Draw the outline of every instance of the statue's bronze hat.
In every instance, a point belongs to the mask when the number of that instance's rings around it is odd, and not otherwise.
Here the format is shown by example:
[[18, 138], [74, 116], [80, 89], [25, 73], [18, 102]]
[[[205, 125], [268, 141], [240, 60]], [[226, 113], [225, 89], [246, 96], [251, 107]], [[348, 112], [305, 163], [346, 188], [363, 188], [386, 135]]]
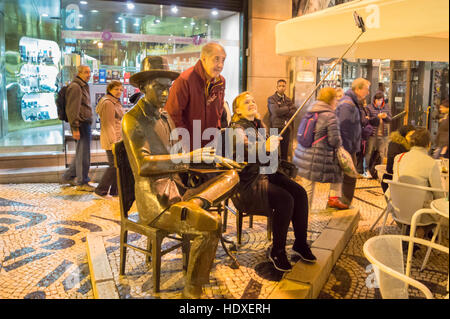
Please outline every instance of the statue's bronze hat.
[[141, 64], [141, 71], [135, 74], [130, 77], [130, 84], [138, 88], [147, 81], [157, 77], [161, 77], [168, 78], [174, 80], [179, 76], [178, 72], [171, 71], [170, 72], [166, 57], [156, 56], [145, 57]]

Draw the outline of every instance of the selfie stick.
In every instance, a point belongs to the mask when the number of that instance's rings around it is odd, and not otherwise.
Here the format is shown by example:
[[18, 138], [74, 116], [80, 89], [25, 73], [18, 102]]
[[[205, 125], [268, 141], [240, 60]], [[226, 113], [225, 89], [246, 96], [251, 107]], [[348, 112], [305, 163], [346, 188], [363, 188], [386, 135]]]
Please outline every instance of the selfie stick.
[[362, 35], [366, 30], [364, 22], [361, 16], [358, 15], [356, 11], [353, 14], [354, 19], [356, 24], [361, 30], [361, 32], [353, 42], [341, 56], [333, 65], [329, 71], [327, 73], [320, 81], [305, 100], [295, 113], [290, 119], [284, 127], [280, 133], [279, 136], [281, 136], [295, 118], [296, 117], [298, 113], [309, 100], [322, 83], [333, 70], [339, 62], [340, 63], [341, 63], [343, 58], [352, 47]]

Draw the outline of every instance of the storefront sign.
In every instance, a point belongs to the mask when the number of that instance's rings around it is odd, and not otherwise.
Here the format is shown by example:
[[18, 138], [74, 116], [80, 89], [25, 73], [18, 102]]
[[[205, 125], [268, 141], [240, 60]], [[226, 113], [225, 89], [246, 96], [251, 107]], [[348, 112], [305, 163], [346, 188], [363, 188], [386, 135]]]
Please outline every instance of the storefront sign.
[[99, 83], [106, 83], [106, 69], [99, 69]]
[[[219, 40], [208, 39], [199, 37], [187, 37], [167, 36], [143, 34], [120, 33], [112, 32], [108, 32], [108, 38], [111, 37], [110, 40], [117, 41], [142, 42], [145, 43], [151, 42], [154, 43], [168, 43], [187, 44], [191, 44], [202, 45], [210, 41], [213, 42], [219, 42]], [[105, 32], [84, 31], [66, 30], [61, 31], [61, 36], [63, 39], [68, 38], [77, 39], [81, 39], [102, 40]], [[230, 46], [239, 47], [239, 40], [222, 40], [221, 38], [220, 43], [224, 46]]]
[[297, 77], [296, 81], [299, 82], [314, 82], [315, 80], [314, 73], [310, 71], [301, 71], [297, 73]]
[[65, 8], [66, 13], [65, 26], [69, 29], [75, 29], [79, 27], [80, 17], [79, 18], [79, 13], [80, 13], [78, 5], [74, 4], [70, 4]]
[[130, 72], [125, 72], [124, 75], [124, 84], [129, 84], [129, 80], [131, 75]]

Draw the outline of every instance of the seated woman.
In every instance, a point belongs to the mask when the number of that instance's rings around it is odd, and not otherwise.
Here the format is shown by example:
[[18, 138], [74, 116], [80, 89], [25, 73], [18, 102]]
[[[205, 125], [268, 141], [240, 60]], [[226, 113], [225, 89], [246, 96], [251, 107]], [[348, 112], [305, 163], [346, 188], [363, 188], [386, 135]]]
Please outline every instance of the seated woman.
[[240, 182], [236, 187], [236, 193], [232, 198], [233, 202], [237, 209], [253, 214], [273, 216], [273, 243], [268, 257], [276, 269], [284, 272], [290, 271], [292, 267], [287, 257], [285, 248], [288, 229], [291, 221], [293, 225], [295, 240], [292, 248], [294, 253], [304, 261], [315, 263], [316, 259], [307, 243], [308, 207], [308, 201], [306, 192], [300, 185], [281, 173], [264, 174], [264, 156], [277, 156], [276, 152], [281, 138], [277, 136], [272, 136], [266, 140], [258, 129], [265, 127], [260, 120], [254, 97], [248, 92], [243, 92], [233, 100], [233, 116], [228, 133], [233, 133], [233, 158], [239, 157], [239, 150], [243, 150], [244, 161], [248, 163], [239, 174]]
[[[417, 128], [411, 136], [411, 150], [408, 152], [399, 154], [394, 158], [393, 171], [393, 181], [398, 181], [400, 176], [411, 176], [417, 178], [419, 185], [434, 188], [442, 188], [442, 184], [440, 174], [440, 170], [438, 162], [428, 155], [431, 144], [431, 133], [425, 128]], [[436, 198], [441, 198], [445, 194], [440, 192], [432, 193], [430, 191], [424, 204], [424, 207], [429, 207], [431, 201]]]
[[[406, 152], [410, 150], [410, 138], [416, 128], [412, 125], [406, 125], [401, 127], [396, 131], [392, 132], [389, 137], [390, 141], [388, 145], [387, 156], [386, 172], [381, 179], [387, 179], [392, 180], [393, 169], [394, 161], [395, 156], [402, 153]], [[382, 181], [381, 186], [384, 194], [385, 193], [389, 185], [383, 182]]]
[[[428, 154], [431, 144], [431, 133], [425, 128], [417, 128], [411, 136], [410, 142], [411, 148], [409, 152], [399, 154], [394, 158], [393, 171], [393, 181], [398, 181], [400, 176], [409, 176], [417, 178], [418, 185], [435, 188], [442, 189], [439, 164]], [[424, 208], [429, 208], [430, 204], [433, 199], [444, 197], [444, 192], [428, 192], [427, 196], [424, 203]], [[438, 218], [435, 215], [423, 214], [420, 219], [421, 223], [437, 222]], [[417, 228], [416, 236], [422, 238], [424, 237], [433, 226], [434, 225], [422, 227]], [[389, 196], [389, 192], [388, 190], [387, 196]]]

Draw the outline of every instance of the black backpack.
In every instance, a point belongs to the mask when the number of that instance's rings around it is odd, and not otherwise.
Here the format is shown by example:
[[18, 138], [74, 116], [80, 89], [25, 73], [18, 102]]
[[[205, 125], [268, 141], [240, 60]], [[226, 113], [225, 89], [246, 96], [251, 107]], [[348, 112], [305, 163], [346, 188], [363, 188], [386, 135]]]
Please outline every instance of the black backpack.
[[68, 122], [68, 120], [65, 107], [66, 105], [66, 100], [65, 96], [68, 86], [63, 86], [58, 92], [56, 100], [57, 111], [59, 120], [63, 121]]
[[68, 122], [68, 120], [66, 112], [66, 92], [68, 88], [72, 83], [68, 84], [70, 85], [64, 86], [58, 91], [57, 97], [55, 101], [57, 107], [58, 119], [62, 121]]

